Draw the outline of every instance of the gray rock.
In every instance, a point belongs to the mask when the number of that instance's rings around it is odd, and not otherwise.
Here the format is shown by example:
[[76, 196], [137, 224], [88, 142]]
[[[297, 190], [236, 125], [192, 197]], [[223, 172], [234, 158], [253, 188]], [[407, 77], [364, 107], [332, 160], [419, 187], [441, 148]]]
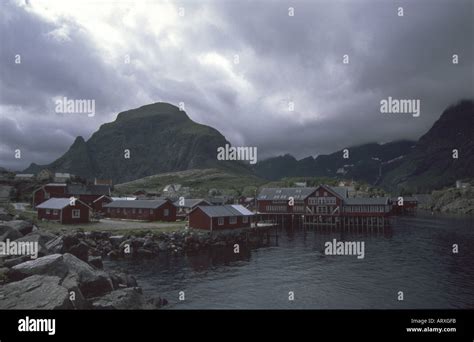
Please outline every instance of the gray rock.
[[64, 245], [62, 236], [60, 236], [56, 238], [47, 242], [45, 246], [46, 248], [49, 252], [54, 254], [63, 252], [63, 247]]
[[0, 241], [4, 242], [5, 241], [8, 239], [12, 241], [20, 238], [23, 237], [23, 234], [22, 234], [17, 230], [16, 229], [6, 225], [0, 225]]
[[20, 281], [9, 283], [0, 287], [0, 309], [31, 310], [42, 309], [40, 310], [63, 309], [72, 309], [73, 307], [69, 299], [69, 293], [67, 289], [60, 285], [61, 279], [55, 276], [50, 276], [34, 275]]
[[113, 289], [111, 278], [105, 272], [97, 270], [85, 262], [66, 252], [64, 255], [58, 254], [49, 255], [14, 266], [10, 271], [9, 277], [12, 279], [21, 279], [36, 274], [57, 276], [63, 279], [67, 276], [73, 276], [77, 279], [78, 285], [83, 295], [87, 298], [101, 295], [110, 291]]
[[10, 258], [4, 261], [4, 266], [10, 268], [14, 266], [27, 261], [31, 259], [30, 256], [26, 256], [25, 255], [17, 257], [13, 258]]
[[40, 230], [36, 230], [38, 231], [33, 231], [30, 233], [16, 240], [18, 241], [37, 242], [39, 248], [38, 252], [39, 256], [43, 256], [49, 254], [49, 252], [46, 246], [48, 242], [57, 238], [57, 236], [51, 233]]
[[17, 230], [18, 231], [23, 235], [29, 234], [32, 231], [34, 224], [31, 222], [23, 220], [13, 220], [3, 223], [3, 224], [11, 227]]
[[77, 277], [73, 275], [69, 275], [61, 281], [61, 285], [67, 289], [69, 293], [69, 298], [72, 305], [75, 309], [90, 309], [90, 304], [85, 298], [80, 289]]
[[166, 251], [170, 248], [168, 248], [168, 244], [166, 242], [162, 241], [158, 243], [158, 247], [160, 251]]
[[89, 246], [83, 242], [79, 242], [79, 243], [73, 246], [64, 252], [68, 252], [73, 255], [84, 261], [88, 262], [88, 258]]
[[81, 242], [76, 234], [67, 234], [62, 236], [64, 251], [69, 251], [69, 250], [72, 246], [76, 245]]
[[127, 288], [113, 291], [102, 297], [97, 299], [91, 304], [94, 309], [117, 310], [132, 310], [149, 309], [153, 309], [153, 306], [147, 302], [142, 294], [135, 288]]
[[121, 243], [125, 240], [125, 236], [121, 235], [117, 235], [113, 236], [110, 236], [109, 239], [110, 243], [111, 241], [112, 246], [117, 247], [119, 247]]
[[114, 289], [117, 289], [127, 287], [138, 287], [138, 285], [135, 277], [132, 276], [125, 273], [119, 272], [114, 272], [110, 274], [110, 275], [113, 282]]

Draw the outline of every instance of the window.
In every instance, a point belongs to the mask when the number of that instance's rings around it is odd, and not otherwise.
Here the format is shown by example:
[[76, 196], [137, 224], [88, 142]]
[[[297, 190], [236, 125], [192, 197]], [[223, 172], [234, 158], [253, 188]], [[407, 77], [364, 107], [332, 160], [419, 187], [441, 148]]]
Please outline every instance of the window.
[[47, 191], [45, 194], [45, 199], [49, 199], [50, 197], [50, 195]]
[[141, 214], [142, 213], [142, 209], [138, 209], [138, 213]]
[[249, 217], [245, 216], [242, 218], [242, 222], [244, 223], [248, 223], [248, 218]]
[[237, 222], [237, 217], [230, 217], [229, 219], [229, 223], [232, 224], [236, 224]]
[[163, 214], [165, 217], [168, 216], [169, 216], [169, 209], [164, 209]]
[[219, 217], [218, 220], [218, 225], [224, 225], [224, 218], [223, 217]]
[[326, 191], [324, 193], [324, 197], [328, 197], [326, 196], [328, 195]]
[[153, 209], [150, 209], [149, 213], [152, 214], [153, 214]]
[[80, 218], [80, 211], [79, 209], [76, 209], [72, 210], [72, 218]]
[[136, 209], [134, 207], [132, 210], [133, 215], [134, 214], [136, 213]]
[[58, 215], [58, 210], [53, 210], [53, 215]]
[[46, 214], [49, 215], [50, 213], [50, 209], [46, 209]]
[[120, 208], [118, 208], [117, 211], [117, 213], [120, 213]]
[[107, 213], [110, 213], [110, 208], [108, 208], [106, 209]]

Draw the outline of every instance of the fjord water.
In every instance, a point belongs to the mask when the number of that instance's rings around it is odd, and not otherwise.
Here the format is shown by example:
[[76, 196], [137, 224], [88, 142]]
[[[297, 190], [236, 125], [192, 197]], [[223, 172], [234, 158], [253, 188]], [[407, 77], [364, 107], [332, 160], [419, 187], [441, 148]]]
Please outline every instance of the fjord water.
[[[218, 250], [206, 251], [194, 256], [172, 257], [161, 257], [145, 260], [109, 261], [104, 264], [107, 269], [122, 269], [137, 277], [138, 282], [146, 295], [165, 297], [169, 302], [168, 309], [377, 309], [474, 308], [474, 233], [473, 218], [425, 214], [394, 218], [391, 228], [378, 233], [322, 232], [318, 230], [280, 229], [277, 247], [273, 239], [271, 246], [248, 250], [240, 250], [240, 254]], [[324, 256], [324, 243], [335, 238], [339, 241], [365, 241], [365, 259], [359, 259], [355, 256]], [[459, 244], [459, 254], [453, 254], [453, 244]], [[179, 291], [184, 291], [185, 301], [179, 301]], [[288, 300], [290, 290], [294, 292], [294, 301]], [[398, 300], [398, 291], [403, 291], [403, 301]]]

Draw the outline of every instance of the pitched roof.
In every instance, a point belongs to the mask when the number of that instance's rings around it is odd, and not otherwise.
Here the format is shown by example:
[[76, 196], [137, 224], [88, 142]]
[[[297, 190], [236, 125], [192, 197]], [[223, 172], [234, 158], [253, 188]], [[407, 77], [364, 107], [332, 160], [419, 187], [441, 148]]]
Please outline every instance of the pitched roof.
[[207, 216], [212, 217], [221, 217], [244, 216], [253, 216], [254, 214], [247, 209], [241, 205], [224, 205], [220, 206], [199, 206], [193, 210], [199, 209], [198, 208], [202, 210]]
[[155, 209], [160, 207], [167, 202], [169, 201], [165, 200], [118, 200], [116, 201], [112, 201], [112, 202], [105, 205], [102, 207], [111, 208], [129, 208], [150, 209]]
[[347, 198], [348, 196], [348, 187], [340, 186], [327, 186], [327, 188], [328, 188], [337, 194], [341, 197], [343, 198]]
[[345, 206], [346, 205], [383, 205], [388, 204], [389, 197], [378, 197], [374, 198], [366, 197], [357, 197], [355, 198], [348, 198], [344, 199]]
[[296, 200], [303, 200], [316, 190], [316, 188], [305, 188], [298, 187], [294, 188], [263, 188], [256, 199], [261, 200], [288, 200], [291, 196]]
[[[70, 198], [50, 198], [36, 207], [36, 208], [43, 209], [62, 209], [70, 205]], [[87, 206], [87, 205], [77, 199], [76, 198], [76, 202], [79, 202]]]
[[191, 208], [193, 208], [203, 202], [207, 203], [208, 205], [212, 204], [204, 199], [184, 199], [184, 204], [182, 205], [180, 205], [180, 200], [175, 201], [173, 204], [178, 207]]

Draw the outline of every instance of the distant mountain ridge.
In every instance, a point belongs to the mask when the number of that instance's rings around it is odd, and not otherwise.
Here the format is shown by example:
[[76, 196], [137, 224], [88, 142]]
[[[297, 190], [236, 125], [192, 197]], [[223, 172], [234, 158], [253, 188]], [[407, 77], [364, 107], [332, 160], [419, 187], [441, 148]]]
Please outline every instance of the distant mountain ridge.
[[[244, 163], [221, 161], [216, 160], [217, 148], [229, 143], [224, 136], [214, 128], [197, 123], [191, 120], [186, 113], [177, 107], [167, 103], [155, 103], [119, 113], [115, 121], [103, 124], [91, 137], [87, 142], [82, 137], [78, 137], [65, 154], [50, 164], [46, 165], [31, 164], [24, 172], [35, 173], [46, 167], [55, 172], [69, 172], [82, 177], [91, 179], [95, 177], [112, 179], [115, 183], [124, 182], [160, 173], [199, 168], [220, 168], [237, 172], [250, 172]], [[130, 152], [130, 157], [126, 158], [126, 150]]]
[[[416, 142], [408, 141], [397, 141], [381, 145], [374, 143], [349, 148], [349, 159], [343, 159], [343, 150], [327, 155], [321, 155], [315, 158], [309, 157], [299, 160], [288, 154], [283, 156], [275, 157], [259, 162], [253, 169], [258, 176], [272, 180], [280, 179], [284, 177], [326, 177], [350, 179], [368, 182], [396, 192], [426, 192], [446, 186], [452, 186], [457, 179], [474, 179], [474, 105], [474, 100], [461, 100], [456, 104], [449, 107], [444, 111], [429, 131]], [[459, 159], [453, 158], [453, 149], [459, 150]]]
[[315, 158], [309, 157], [299, 160], [288, 154], [283, 156], [271, 158], [258, 163], [254, 168], [255, 173], [260, 177], [272, 180], [276, 180], [286, 177], [326, 177], [352, 179], [362, 180], [371, 183], [377, 182], [380, 167], [386, 168], [394, 168], [406, 154], [410, 153], [415, 144], [413, 141], [397, 141], [384, 144], [371, 143], [347, 148], [348, 154], [348, 158], [344, 158], [344, 149], [338, 151], [328, 155], [320, 155]]

